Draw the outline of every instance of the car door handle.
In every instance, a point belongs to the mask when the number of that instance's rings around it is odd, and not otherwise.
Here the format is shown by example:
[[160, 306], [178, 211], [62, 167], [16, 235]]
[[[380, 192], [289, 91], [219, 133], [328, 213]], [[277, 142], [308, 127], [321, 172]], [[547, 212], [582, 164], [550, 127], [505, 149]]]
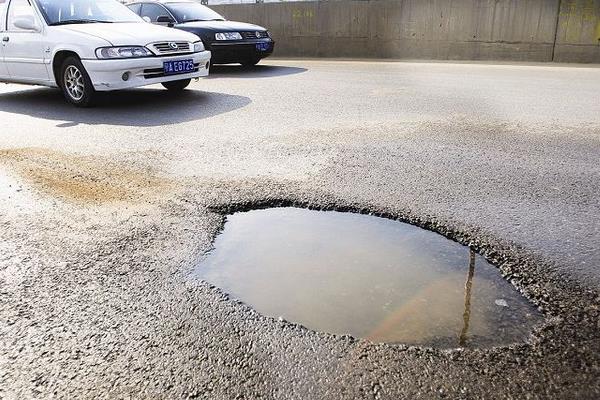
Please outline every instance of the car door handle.
[[4, 36], [2, 39], [3, 42], [9, 42], [10, 38], [8, 36]]

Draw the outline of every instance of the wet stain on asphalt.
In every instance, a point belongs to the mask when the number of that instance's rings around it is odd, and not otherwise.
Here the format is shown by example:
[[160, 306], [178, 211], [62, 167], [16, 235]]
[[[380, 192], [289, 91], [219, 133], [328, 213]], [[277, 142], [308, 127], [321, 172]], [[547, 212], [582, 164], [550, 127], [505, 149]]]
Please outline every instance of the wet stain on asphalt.
[[449, 348], [458, 347], [490, 347], [521, 342], [527, 339], [534, 326], [543, 320], [543, 316], [503, 278], [495, 267], [471, 250], [438, 234], [411, 225], [388, 219], [350, 213], [315, 211], [296, 208], [273, 208], [236, 213], [228, 216], [223, 231], [216, 238], [213, 248], [196, 268], [200, 277], [250, 305], [263, 314], [301, 324], [315, 330], [366, 338], [374, 342], [397, 343]]
[[130, 202], [137, 202], [145, 199], [158, 191], [167, 191], [172, 185], [169, 180], [159, 177], [154, 170], [147, 168], [126, 168], [114, 162], [110, 162], [100, 157], [74, 155], [41, 148], [0, 149], [0, 164], [10, 170], [14, 171], [36, 190], [44, 194], [59, 198], [68, 202], [98, 204], [123, 201]]

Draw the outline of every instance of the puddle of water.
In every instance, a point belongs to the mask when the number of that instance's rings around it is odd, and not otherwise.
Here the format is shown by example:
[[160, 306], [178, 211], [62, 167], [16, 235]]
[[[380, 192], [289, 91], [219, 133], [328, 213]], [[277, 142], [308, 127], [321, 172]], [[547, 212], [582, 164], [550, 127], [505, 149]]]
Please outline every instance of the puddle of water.
[[196, 269], [201, 278], [218, 286], [231, 295], [245, 302], [264, 315], [283, 318], [315, 330], [366, 338], [376, 342], [399, 343], [440, 347], [489, 347], [523, 341], [536, 323], [542, 320], [542, 315], [506, 281], [493, 266], [467, 248], [440, 235], [411, 225], [388, 219], [349, 213], [315, 211], [295, 208], [275, 208], [236, 213], [227, 217], [224, 229], [215, 240], [214, 247]]

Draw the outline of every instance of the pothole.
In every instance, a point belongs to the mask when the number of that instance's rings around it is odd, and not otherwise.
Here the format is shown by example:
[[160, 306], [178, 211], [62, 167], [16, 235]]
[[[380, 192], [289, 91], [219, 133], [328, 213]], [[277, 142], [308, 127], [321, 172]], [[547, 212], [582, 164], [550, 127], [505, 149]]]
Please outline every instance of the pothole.
[[468, 248], [435, 233], [398, 221], [358, 214], [290, 208], [272, 208], [236, 213], [228, 216], [223, 231], [215, 238], [214, 247], [196, 268], [200, 277], [248, 304], [262, 314], [301, 324], [310, 329], [337, 334], [348, 334], [376, 342], [397, 343], [440, 347], [485, 347], [505, 345], [525, 340], [535, 324], [541, 321], [542, 315], [501, 276], [498, 270]]

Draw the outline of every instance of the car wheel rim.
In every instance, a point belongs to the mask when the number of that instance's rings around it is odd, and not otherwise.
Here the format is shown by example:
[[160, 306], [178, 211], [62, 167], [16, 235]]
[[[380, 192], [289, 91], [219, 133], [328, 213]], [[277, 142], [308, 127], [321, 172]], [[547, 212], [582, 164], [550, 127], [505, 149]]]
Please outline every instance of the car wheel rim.
[[84, 95], [84, 83], [83, 76], [81, 72], [76, 66], [71, 65], [65, 70], [64, 77], [64, 82], [65, 88], [70, 97], [74, 100], [78, 101], [82, 99]]

